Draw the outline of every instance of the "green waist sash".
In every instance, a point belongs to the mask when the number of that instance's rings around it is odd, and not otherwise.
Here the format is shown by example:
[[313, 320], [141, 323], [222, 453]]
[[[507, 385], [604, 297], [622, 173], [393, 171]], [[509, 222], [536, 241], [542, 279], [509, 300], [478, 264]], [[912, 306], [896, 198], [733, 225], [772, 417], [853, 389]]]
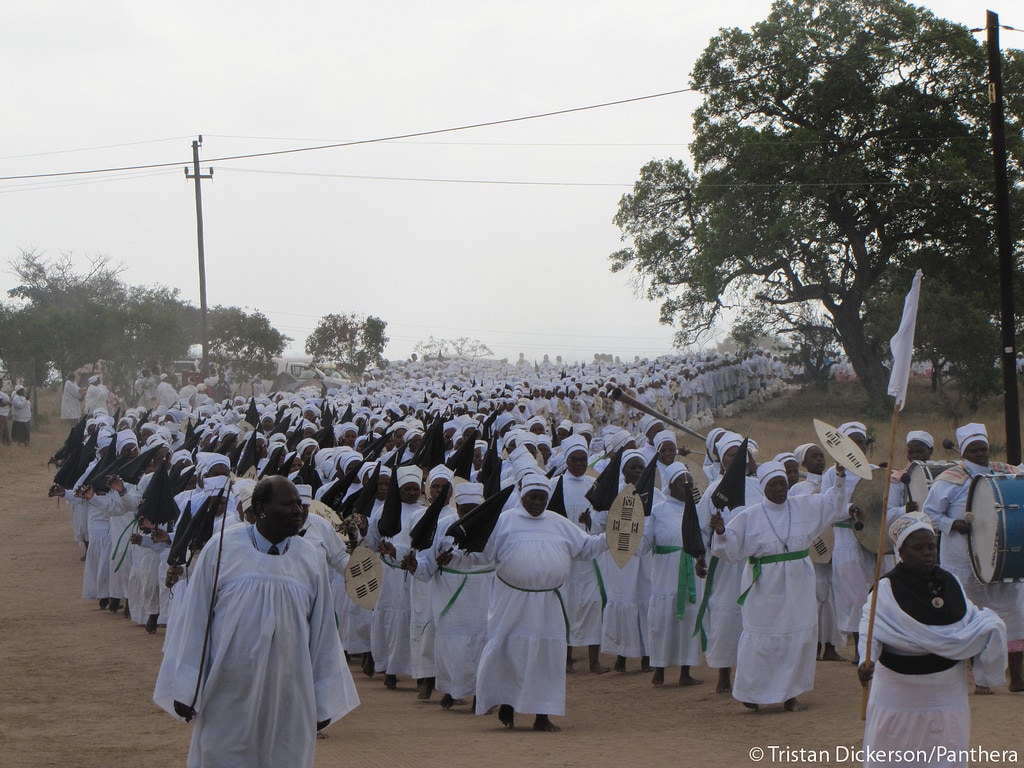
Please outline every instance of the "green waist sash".
[[676, 618], [681, 619], [685, 617], [685, 606], [687, 602], [696, 604], [696, 588], [693, 558], [682, 550], [681, 546], [655, 545], [652, 550], [655, 555], [668, 554], [680, 552], [680, 559], [678, 573], [676, 608]]
[[844, 521], [840, 522], [837, 522], [832, 525], [836, 528], [852, 529], [852, 524], [849, 522]]
[[512, 584], [503, 579], [499, 574], [495, 574], [497, 579], [507, 586], [515, 590], [528, 593], [537, 593], [552, 592], [557, 598], [560, 605], [565, 625], [566, 641], [568, 645], [570, 638], [570, 629], [569, 620], [563, 597], [560, 591], [561, 586], [547, 589], [533, 589], [523, 588]]
[[494, 568], [474, 571], [466, 571], [440, 566], [440, 572], [462, 575], [462, 579], [458, 587], [448, 602], [439, 614], [439, 619], [446, 615], [462, 592], [468, 580], [468, 575], [485, 574], [494, 572]]
[[744, 604], [748, 594], [754, 585], [760, 577], [763, 565], [773, 563], [797, 560], [808, 557], [809, 553], [808, 549], [791, 552], [786, 552], [760, 557], [752, 557], [748, 558], [748, 562], [753, 566], [753, 575], [751, 584], [742, 594], [737, 602], [741, 605]]

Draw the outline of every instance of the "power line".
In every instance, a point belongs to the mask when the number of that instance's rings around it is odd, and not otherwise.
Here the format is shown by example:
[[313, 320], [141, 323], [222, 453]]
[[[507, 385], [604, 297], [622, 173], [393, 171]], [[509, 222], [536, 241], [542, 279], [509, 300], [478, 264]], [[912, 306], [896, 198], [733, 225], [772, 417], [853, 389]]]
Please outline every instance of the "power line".
[[320, 173], [316, 172], [280, 171], [256, 169], [226, 168], [226, 172], [238, 172], [260, 174], [267, 174], [362, 180], [374, 180], [466, 184], [532, 186], [579, 187], [631, 187], [632, 183], [570, 182], [467, 179], [414, 177]]
[[[478, 122], [445, 128], [419, 131], [367, 139], [328, 143], [304, 147], [224, 156], [208, 159], [209, 163], [277, 156], [380, 143], [447, 134], [487, 127], [507, 125], [634, 103], [687, 93], [697, 92], [696, 88], [682, 88], [657, 93], [509, 118]], [[960, 30], [947, 34], [914, 40], [901, 44], [871, 48], [818, 61], [802, 61], [794, 67], [781, 67], [734, 78], [717, 86], [737, 85], [755, 81], [767, 74], [778, 74], [870, 56], [875, 53], [896, 50], [925, 42], [935, 42], [959, 36]], [[184, 161], [178, 161], [116, 167], [5, 176], [0, 176], [0, 181], [9, 181], [143, 170], [180, 166]], [[968, 32], [978, 32], [982, 29], [969, 29]]]
[[58, 150], [25, 154], [4, 156], [0, 156], [0, 160], [18, 159], [88, 151], [93, 151], [107, 149], [119, 148], [174, 141], [178, 141], [191, 138], [190, 136], [178, 136], [165, 138], [96, 146], [82, 148]]

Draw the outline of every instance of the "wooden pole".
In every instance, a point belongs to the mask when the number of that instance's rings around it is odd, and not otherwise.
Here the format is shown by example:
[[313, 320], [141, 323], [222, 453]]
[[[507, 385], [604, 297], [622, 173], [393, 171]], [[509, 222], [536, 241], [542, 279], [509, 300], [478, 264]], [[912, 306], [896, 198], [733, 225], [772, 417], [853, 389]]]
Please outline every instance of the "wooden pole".
[[[889, 444], [889, 453], [887, 462], [881, 514], [882, 518], [879, 533], [872, 587], [864, 658], [861, 661], [861, 665], [871, 660], [871, 648], [877, 599], [877, 591], [881, 573], [881, 564], [888, 534], [887, 515], [891, 478], [895, 456], [895, 444], [899, 418], [899, 404], [894, 404]], [[866, 720], [866, 712], [870, 687], [864, 686], [862, 693], [861, 720]]]

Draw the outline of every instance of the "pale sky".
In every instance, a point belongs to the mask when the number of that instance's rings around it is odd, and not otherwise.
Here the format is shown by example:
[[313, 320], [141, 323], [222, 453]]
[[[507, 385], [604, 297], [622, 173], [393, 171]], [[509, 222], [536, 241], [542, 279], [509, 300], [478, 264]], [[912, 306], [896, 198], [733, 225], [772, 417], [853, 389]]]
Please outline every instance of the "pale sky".
[[[673, 329], [658, 324], [658, 304], [635, 297], [628, 275], [610, 273], [608, 255], [622, 246], [612, 218], [643, 164], [654, 158], [688, 157], [692, 115], [700, 97], [689, 93], [541, 119], [420, 138], [253, 159], [216, 161], [236, 155], [408, 134], [543, 113], [684, 89], [693, 63], [720, 27], [749, 27], [769, 14], [769, 0], [491, 1], [446, 0], [368, 3], [123, 0], [104, 2], [36, 0], [4, 4], [0, 29], [1, 177], [171, 162], [167, 169], [0, 182], [0, 266], [27, 249], [86, 258], [100, 253], [125, 264], [124, 281], [178, 287], [184, 299], [199, 304], [194, 192], [182, 169], [191, 162], [191, 140], [202, 133], [202, 168], [214, 167], [214, 180], [203, 182], [208, 303], [260, 309], [292, 342], [296, 355], [321, 316], [333, 312], [369, 313], [388, 321], [387, 358], [400, 359], [427, 337], [477, 337], [502, 357], [591, 359], [594, 352], [651, 357], [671, 351]], [[1024, 30], [1024, 6], [1009, 0], [935, 0], [923, 4], [942, 17], [982, 28], [987, 7], [1000, 13], [1000, 23]], [[1002, 47], [1021, 47], [1024, 34], [1004, 31]], [[12, 287], [13, 276], [3, 268], [0, 289]]]

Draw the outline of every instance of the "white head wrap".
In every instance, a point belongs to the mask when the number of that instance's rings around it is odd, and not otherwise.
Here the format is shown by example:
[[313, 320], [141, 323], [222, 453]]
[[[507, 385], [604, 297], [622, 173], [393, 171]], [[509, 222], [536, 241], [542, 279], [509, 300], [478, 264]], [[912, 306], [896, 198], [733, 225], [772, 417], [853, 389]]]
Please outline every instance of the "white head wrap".
[[574, 452], [581, 451], [585, 454], [589, 455], [589, 449], [584, 436], [574, 434], [568, 437], [561, 442], [562, 454], [567, 457]]
[[235, 481], [234, 488], [234, 492], [240, 504], [241, 510], [243, 513], [247, 511], [251, 508], [251, 502], [252, 494], [256, 484], [255, 480], [244, 478]]
[[757, 472], [757, 478], [763, 492], [771, 479], [778, 477], [787, 480], [787, 476], [784, 467], [780, 462], [770, 461], [759, 466]]
[[660, 449], [661, 446], [666, 443], [670, 443], [674, 446], [677, 446], [677, 440], [676, 436], [672, 431], [665, 429], [655, 435], [653, 443], [656, 449]]
[[526, 474], [520, 481], [519, 485], [520, 490], [521, 497], [531, 491], [540, 490], [550, 495], [550, 482], [546, 476], [537, 472], [532, 472]]
[[454, 495], [456, 505], [474, 504], [479, 505], [484, 501], [484, 487], [482, 483], [473, 483], [467, 482], [461, 484], [455, 488]]
[[967, 446], [974, 442], [980, 441], [989, 444], [987, 430], [984, 424], [976, 423], [970, 423], [961, 427], [956, 430], [956, 436], [959, 450], [962, 455]]
[[453, 483], [454, 479], [454, 472], [445, 465], [443, 464], [438, 464], [429, 471], [427, 479], [428, 485], [432, 484], [434, 480], [440, 477], [448, 481], [449, 484]]
[[897, 552], [903, 544], [907, 537], [916, 530], [926, 530], [934, 534], [934, 529], [928, 517], [924, 514], [920, 512], [905, 514], [896, 519], [889, 527], [889, 535], [895, 545]]
[[688, 471], [685, 465], [681, 463], [675, 462], [667, 467], [666, 469], [661, 470], [665, 476], [666, 486], [670, 485], [681, 475], [687, 474]]
[[312, 502], [312, 486], [305, 484], [294, 484], [299, 494], [302, 505], [307, 506]]
[[411, 483], [421, 486], [423, 481], [422, 472], [420, 468], [416, 466], [400, 466], [397, 471], [397, 480], [399, 488]]
[[842, 424], [838, 427], [838, 431], [842, 434], [848, 436], [854, 433], [858, 433], [866, 437], [867, 435], [867, 430], [864, 424], [860, 422], [853, 421]]
[[930, 448], [934, 448], [934, 441], [931, 434], [922, 430], [912, 430], [907, 433], [906, 440], [907, 444], [908, 444], [914, 441], [920, 442], [926, 445]]
[[793, 455], [802, 466], [807, 453], [811, 448], [816, 447], [816, 443], [804, 443], [793, 450]]

